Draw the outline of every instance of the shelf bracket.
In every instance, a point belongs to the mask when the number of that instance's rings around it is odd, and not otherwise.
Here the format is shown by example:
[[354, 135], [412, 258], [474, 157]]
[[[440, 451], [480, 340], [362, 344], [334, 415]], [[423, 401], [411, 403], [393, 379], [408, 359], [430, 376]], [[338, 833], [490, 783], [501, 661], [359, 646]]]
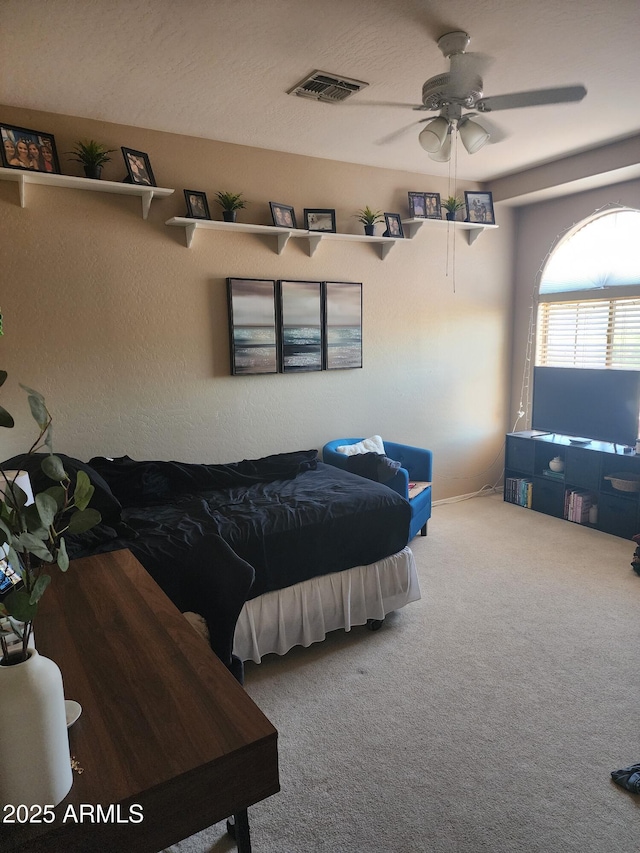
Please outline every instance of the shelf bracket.
[[21, 208], [24, 208], [26, 204], [26, 181], [24, 175], [20, 175], [18, 181], [19, 196], [20, 204]]
[[286, 232], [277, 234], [277, 254], [280, 255], [283, 251], [287, 244], [290, 238], [291, 234], [290, 232]]
[[380, 256], [383, 261], [395, 244], [395, 240], [391, 241], [385, 242], [380, 242]]
[[145, 221], [147, 219], [153, 197], [153, 191], [149, 190], [148, 192], [144, 192], [141, 197], [142, 207], [142, 216]]
[[316, 250], [322, 239], [322, 234], [317, 234], [319, 235], [308, 236], [308, 250], [309, 258], [313, 256]]
[[467, 236], [469, 245], [472, 245], [484, 229], [480, 228], [479, 229], [467, 230]]
[[407, 232], [408, 238], [411, 239], [415, 236], [422, 226], [424, 222], [408, 222], [403, 225]]
[[186, 247], [190, 249], [194, 236], [197, 227], [195, 223], [191, 224], [185, 225], [185, 235]]

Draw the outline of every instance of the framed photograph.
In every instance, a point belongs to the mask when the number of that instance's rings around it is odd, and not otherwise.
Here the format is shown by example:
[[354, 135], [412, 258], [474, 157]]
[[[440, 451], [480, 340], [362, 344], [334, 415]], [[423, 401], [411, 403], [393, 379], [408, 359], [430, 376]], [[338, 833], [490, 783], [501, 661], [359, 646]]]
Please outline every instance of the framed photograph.
[[184, 189], [184, 193], [187, 211], [186, 216], [190, 218], [205, 219], [211, 219], [207, 199], [205, 192]]
[[126, 180], [131, 183], [152, 186], [156, 186], [156, 184], [148, 157], [146, 153], [123, 147], [121, 147], [128, 175]]
[[465, 198], [467, 213], [467, 221], [475, 223], [495, 224], [492, 196], [492, 192], [485, 192], [465, 191]]
[[269, 202], [271, 210], [274, 225], [289, 228], [297, 228], [294, 208], [290, 206], [273, 202]]
[[281, 359], [282, 372], [297, 372], [318, 371], [323, 369], [323, 316], [322, 283], [318, 281], [297, 281], [283, 280], [279, 282]]
[[336, 233], [336, 220], [335, 209], [308, 209], [304, 208], [304, 216], [305, 228], [310, 231], [329, 232]]
[[409, 202], [409, 210], [410, 218], [426, 218], [441, 219], [441, 202], [439, 193], [421, 192], [408, 192]]
[[270, 374], [279, 372], [279, 356], [277, 342], [277, 334], [276, 281], [228, 277], [227, 282], [231, 368], [231, 375]]
[[400, 215], [395, 213], [385, 213], [384, 214], [386, 225], [386, 230], [383, 235], [391, 237], [400, 238], [404, 237], [403, 229]]
[[362, 283], [340, 282], [324, 282], [325, 344], [325, 366], [326, 370], [337, 369], [362, 368]]
[[2, 145], [0, 149], [3, 166], [7, 168], [24, 169], [55, 174], [61, 174], [55, 143], [53, 135], [35, 130], [31, 130], [6, 124], [0, 124], [0, 135], [2, 139]]

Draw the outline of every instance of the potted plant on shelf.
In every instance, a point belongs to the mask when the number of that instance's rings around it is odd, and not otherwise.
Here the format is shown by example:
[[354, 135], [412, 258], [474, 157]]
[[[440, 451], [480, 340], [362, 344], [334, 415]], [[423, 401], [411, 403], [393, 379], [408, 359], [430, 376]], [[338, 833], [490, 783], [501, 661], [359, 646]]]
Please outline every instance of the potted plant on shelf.
[[455, 220], [457, 211], [465, 207], [464, 202], [455, 196], [448, 196], [442, 203], [442, 207], [446, 212], [446, 220]]
[[100, 179], [103, 165], [111, 160], [108, 155], [116, 150], [114, 149], [107, 149], [103, 144], [93, 140], [80, 140], [72, 151], [66, 153], [76, 155], [69, 159], [83, 165], [85, 176], [89, 178]]
[[[101, 522], [100, 512], [88, 506], [95, 490], [85, 472], [78, 470], [74, 486], [65, 470], [62, 460], [51, 451], [51, 417], [41, 393], [21, 385], [26, 392], [31, 412], [38, 426], [38, 436], [26, 453], [20, 457], [21, 471], [9, 471], [0, 463], [0, 564], [3, 594], [0, 604], [0, 646], [0, 717], [12, 736], [0, 738], [0, 801], [56, 806], [66, 796], [73, 782], [70, 759], [65, 700], [61, 673], [55, 662], [39, 654], [30, 639], [39, 602], [52, 579], [47, 568], [56, 564], [64, 572], [69, 566], [64, 534], [83, 533]], [[41, 463], [41, 471], [52, 485], [30, 496], [31, 482], [25, 468], [32, 470], [35, 454], [46, 447], [48, 451]], [[13, 428], [14, 420], [7, 410], [0, 406], [0, 427]], [[6, 639], [14, 635], [17, 639], [14, 652]], [[6, 382], [7, 372], [0, 369], [0, 387]]]
[[236, 222], [237, 210], [242, 209], [246, 207], [246, 202], [242, 197], [242, 193], [236, 193], [221, 191], [216, 193], [216, 200], [222, 208], [224, 221], [231, 222]]
[[384, 216], [382, 212], [373, 210], [367, 206], [359, 210], [355, 217], [364, 225], [365, 234], [369, 236], [373, 236], [375, 224], [384, 220]]

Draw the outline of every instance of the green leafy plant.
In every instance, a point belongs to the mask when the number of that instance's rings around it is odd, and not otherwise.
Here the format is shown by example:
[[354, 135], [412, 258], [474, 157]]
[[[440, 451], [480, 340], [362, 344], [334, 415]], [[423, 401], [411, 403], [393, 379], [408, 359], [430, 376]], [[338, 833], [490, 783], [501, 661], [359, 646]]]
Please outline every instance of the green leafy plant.
[[[52, 483], [50, 487], [34, 495], [34, 502], [27, 505], [29, 498], [16, 481], [18, 474], [11, 475], [0, 466], [0, 483], [4, 490], [0, 504], [0, 556], [6, 555], [9, 565], [20, 575], [22, 586], [18, 585], [8, 593], [0, 603], [0, 616], [8, 617], [11, 629], [0, 635], [3, 663], [27, 660], [27, 648], [39, 602], [51, 580], [47, 567], [57, 565], [62, 572], [68, 569], [69, 563], [64, 534], [77, 534], [86, 532], [101, 521], [100, 512], [88, 506], [94, 493], [94, 488], [85, 472], [77, 471], [75, 486], [66, 472], [62, 461], [52, 450], [51, 415], [41, 394], [21, 384], [27, 394], [30, 411], [39, 428], [38, 436], [27, 452], [28, 457], [47, 447], [49, 453], [41, 462], [42, 471]], [[10, 658], [6, 640], [6, 633], [14, 633], [21, 639], [21, 650]], [[0, 406], [0, 426], [10, 428], [14, 426], [14, 420], [7, 410]], [[7, 380], [7, 372], [0, 369], [0, 387]]]
[[101, 166], [110, 161], [111, 159], [108, 155], [116, 150], [114, 149], [108, 149], [102, 144], [94, 140], [80, 140], [76, 145], [74, 150], [66, 153], [76, 155], [69, 159], [79, 163], [85, 166], [94, 167]]
[[242, 197], [242, 193], [234, 193], [221, 191], [216, 193], [216, 199], [224, 211], [233, 211], [245, 208], [246, 206], [246, 201]]
[[358, 211], [356, 215], [357, 220], [365, 225], [373, 225], [384, 220], [384, 214], [380, 211], [375, 211], [367, 206]]
[[450, 213], [454, 213], [463, 208], [464, 208], [465, 204], [462, 200], [457, 197], [453, 196], [449, 196], [443, 201], [441, 207]]

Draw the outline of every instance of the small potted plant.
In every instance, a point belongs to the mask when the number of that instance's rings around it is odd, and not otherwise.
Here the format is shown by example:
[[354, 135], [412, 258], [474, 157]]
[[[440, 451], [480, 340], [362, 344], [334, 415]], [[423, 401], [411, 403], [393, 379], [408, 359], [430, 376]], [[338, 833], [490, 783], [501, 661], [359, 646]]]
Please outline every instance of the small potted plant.
[[66, 153], [76, 155], [70, 158], [70, 159], [83, 165], [85, 176], [89, 178], [100, 179], [103, 165], [111, 160], [108, 155], [116, 150], [114, 149], [107, 149], [103, 144], [93, 140], [79, 140], [73, 151]]
[[216, 200], [222, 208], [224, 221], [231, 222], [236, 222], [237, 210], [242, 209], [246, 207], [246, 202], [242, 197], [242, 193], [234, 193], [221, 191], [216, 193]]
[[379, 211], [375, 211], [367, 206], [357, 212], [356, 217], [364, 226], [365, 235], [373, 236], [375, 224], [384, 220], [383, 212]]
[[449, 196], [442, 202], [442, 207], [446, 212], [446, 220], [455, 220], [457, 211], [465, 207], [464, 202], [455, 196]]

